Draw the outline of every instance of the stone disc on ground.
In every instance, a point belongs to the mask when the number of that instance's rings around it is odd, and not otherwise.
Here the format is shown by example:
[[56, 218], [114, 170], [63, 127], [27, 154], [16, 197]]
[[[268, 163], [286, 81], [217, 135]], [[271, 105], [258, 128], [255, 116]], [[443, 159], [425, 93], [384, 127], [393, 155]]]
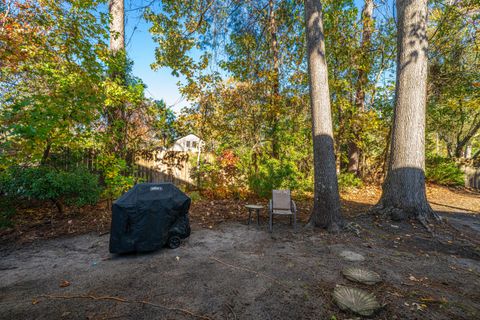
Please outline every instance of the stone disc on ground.
[[372, 285], [377, 283], [381, 281], [380, 275], [377, 273], [367, 269], [359, 267], [346, 267], [342, 272], [343, 275], [349, 280], [369, 285]]
[[366, 316], [370, 316], [374, 314], [381, 306], [376, 299], [374, 295], [364, 290], [337, 285], [333, 293], [333, 298], [337, 305], [343, 310], [349, 310], [359, 315]]
[[364, 259], [366, 258], [362, 255], [358, 253], [352, 251], [346, 250], [340, 252], [340, 256], [346, 260], [354, 262], [358, 262], [366, 260]]

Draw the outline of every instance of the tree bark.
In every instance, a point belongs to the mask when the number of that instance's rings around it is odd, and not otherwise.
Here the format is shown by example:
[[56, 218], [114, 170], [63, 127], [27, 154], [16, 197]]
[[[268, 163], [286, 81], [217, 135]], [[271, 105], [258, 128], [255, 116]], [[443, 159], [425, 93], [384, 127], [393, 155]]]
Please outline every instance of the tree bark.
[[[361, 56], [358, 68], [358, 75], [356, 87], [355, 102], [355, 112], [357, 113], [354, 117], [365, 111], [365, 103], [366, 87], [368, 83], [368, 75], [370, 71], [370, 62], [368, 58], [370, 54], [371, 44], [371, 36], [373, 32], [373, 0], [366, 0], [362, 12], [362, 25]], [[351, 141], [348, 146], [348, 164], [347, 171], [359, 175], [360, 173], [360, 158], [361, 150], [356, 141]], [[354, 125], [353, 132], [355, 137], [358, 137], [360, 129]]]
[[388, 170], [386, 179], [383, 185], [383, 193], [378, 208], [395, 220], [401, 220], [413, 217], [417, 218], [426, 226], [426, 222], [430, 217], [439, 218], [432, 210], [426, 198], [424, 166], [425, 168], [425, 127], [427, 68], [427, 51], [428, 47], [426, 31], [427, 15], [427, 0], [400, 0], [396, 2], [398, 17], [396, 93], [392, 137]]
[[124, 0], [110, 0], [109, 4], [110, 24], [110, 50], [115, 53], [125, 49], [125, 43], [124, 20]]
[[305, 0], [305, 16], [307, 48], [307, 53], [311, 110], [314, 160], [314, 205], [309, 224], [313, 226], [319, 226], [335, 232], [345, 225], [341, 214], [340, 199], [338, 189], [334, 151], [333, 129], [328, 82], [328, 73], [326, 61], [323, 25], [322, 6], [320, 0]]
[[480, 129], [480, 121], [477, 122], [477, 118], [479, 114], [477, 114], [474, 119], [473, 121], [473, 125], [472, 126], [466, 135], [461, 139], [457, 137], [455, 149], [455, 157], [458, 158], [462, 158], [464, 153], [464, 148], [477, 133]]
[[60, 200], [56, 199], [52, 199], [51, 201], [53, 202], [57, 209], [59, 214], [63, 214], [64, 212], [64, 208], [63, 204]]
[[272, 157], [278, 160], [279, 154], [279, 149], [277, 133], [278, 127], [278, 111], [280, 99], [280, 92], [279, 69], [279, 51], [277, 39], [277, 25], [275, 11], [275, 4], [274, 0], [269, 0], [269, 7], [268, 28], [270, 36], [270, 48], [272, 56], [272, 80], [271, 107], [272, 110], [271, 115], [271, 125], [272, 153]]
[[[110, 23], [109, 27], [110, 35], [110, 53], [116, 61], [110, 67], [109, 71], [111, 79], [122, 85], [126, 85], [126, 58], [125, 47], [124, 0], [110, 0], [109, 5]], [[126, 142], [126, 135], [127, 121], [126, 117], [125, 104], [121, 102], [107, 110], [107, 116], [108, 128], [113, 141], [112, 150], [115, 153], [121, 158], [128, 161], [127, 157]], [[117, 122], [122, 122], [123, 125], [119, 126]]]
[[48, 139], [47, 142], [46, 146], [43, 153], [42, 158], [40, 162], [41, 165], [45, 165], [46, 164], [48, 159], [50, 155], [51, 146], [52, 146], [50, 139]]

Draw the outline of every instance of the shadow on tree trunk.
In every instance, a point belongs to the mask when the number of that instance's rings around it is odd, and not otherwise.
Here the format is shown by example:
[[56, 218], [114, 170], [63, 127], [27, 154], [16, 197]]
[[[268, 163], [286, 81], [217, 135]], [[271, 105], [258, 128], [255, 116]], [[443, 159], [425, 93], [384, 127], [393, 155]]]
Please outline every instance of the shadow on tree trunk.
[[320, 135], [315, 135], [313, 140], [314, 146], [314, 170], [315, 174], [314, 181], [314, 204], [312, 214], [309, 223], [312, 226], [321, 227], [333, 232], [338, 232], [346, 225], [341, 214], [341, 209], [336, 170], [336, 164], [334, 154], [334, 144], [333, 139], [330, 135], [324, 134]]

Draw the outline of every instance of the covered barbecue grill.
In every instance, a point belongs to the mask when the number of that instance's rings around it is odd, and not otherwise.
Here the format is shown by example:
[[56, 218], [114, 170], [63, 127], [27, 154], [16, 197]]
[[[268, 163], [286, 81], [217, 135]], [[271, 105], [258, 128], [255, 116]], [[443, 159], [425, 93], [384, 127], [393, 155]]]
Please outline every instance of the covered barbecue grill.
[[178, 247], [182, 239], [187, 238], [190, 234], [190, 228], [188, 215], [191, 199], [171, 183], [144, 183], [136, 185], [116, 201], [112, 207], [112, 218], [109, 249], [111, 253], [145, 252], [156, 250], [166, 245], [172, 248]]

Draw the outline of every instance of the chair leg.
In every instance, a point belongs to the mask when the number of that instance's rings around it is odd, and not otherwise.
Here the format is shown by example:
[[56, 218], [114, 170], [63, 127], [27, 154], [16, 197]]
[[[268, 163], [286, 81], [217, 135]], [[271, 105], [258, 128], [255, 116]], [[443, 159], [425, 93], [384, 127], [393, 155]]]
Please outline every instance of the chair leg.
[[292, 225], [293, 217], [293, 215], [290, 215], [289, 218], [290, 221], [290, 225]]
[[294, 212], [293, 218], [294, 222], [293, 226], [294, 232], [296, 229], [296, 212]]
[[273, 230], [273, 216], [272, 212], [270, 212], [269, 217], [269, 231], [272, 232]]

